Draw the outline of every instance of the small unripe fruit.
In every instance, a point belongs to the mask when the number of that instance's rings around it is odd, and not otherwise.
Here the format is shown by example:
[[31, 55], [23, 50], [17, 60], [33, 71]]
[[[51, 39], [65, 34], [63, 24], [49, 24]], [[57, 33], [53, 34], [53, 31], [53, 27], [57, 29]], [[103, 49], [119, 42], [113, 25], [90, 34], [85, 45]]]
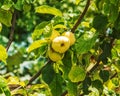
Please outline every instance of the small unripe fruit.
[[57, 52], [62, 53], [66, 52], [69, 48], [70, 46], [70, 42], [68, 38], [64, 36], [59, 36], [55, 38], [54, 38], [52, 42], [52, 48]]
[[59, 54], [61, 53], [56, 52], [52, 49], [48, 49], [48, 55], [51, 60], [55, 62], [61, 60], [64, 56], [64, 54]]
[[74, 34], [75, 33], [69, 32], [65, 32], [61, 35], [68, 37], [70, 41], [70, 46], [74, 44], [76, 40]]

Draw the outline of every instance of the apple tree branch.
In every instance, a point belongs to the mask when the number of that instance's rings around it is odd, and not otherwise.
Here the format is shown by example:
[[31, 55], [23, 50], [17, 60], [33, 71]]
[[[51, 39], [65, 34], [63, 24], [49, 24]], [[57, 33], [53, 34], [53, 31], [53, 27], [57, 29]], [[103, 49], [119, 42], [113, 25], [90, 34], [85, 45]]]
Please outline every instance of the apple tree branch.
[[81, 22], [84, 17], [84, 16], [86, 13], [88, 9], [90, 4], [90, 0], [87, 0], [86, 6], [85, 7], [82, 13], [82, 15], [81, 13], [77, 21], [71, 30], [72, 33], [73, 31], [73, 34]]

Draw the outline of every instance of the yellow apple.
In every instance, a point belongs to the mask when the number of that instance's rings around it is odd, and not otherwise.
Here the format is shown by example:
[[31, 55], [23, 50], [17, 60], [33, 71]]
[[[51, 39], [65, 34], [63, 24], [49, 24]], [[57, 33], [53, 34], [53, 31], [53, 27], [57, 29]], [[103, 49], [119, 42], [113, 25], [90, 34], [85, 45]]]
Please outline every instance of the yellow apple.
[[68, 37], [70, 41], [70, 45], [73, 45], [74, 44], [76, 40], [74, 34], [74, 33], [67, 31], [69, 32], [65, 32], [61, 35]]
[[52, 47], [54, 50], [55, 51], [60, 53], [64, 53], [65, 52], [69, 49], [70, 45], [70, 42], [68, 38], [64, 36], [59, 36], [55, 38], [54, 38], [52, 42]]
[[59, 54], [61, 53], [56, 52], [51, 48], [49, 49], [48, 50], [48, 55], [51, 60], [55, 62], [61, 60], [64, 56], [64, 54]]
[[60, 34], [57, 30], [53, 30], [51, 35], [50, 40], [52, 40], [56, 37], [61, 35]]

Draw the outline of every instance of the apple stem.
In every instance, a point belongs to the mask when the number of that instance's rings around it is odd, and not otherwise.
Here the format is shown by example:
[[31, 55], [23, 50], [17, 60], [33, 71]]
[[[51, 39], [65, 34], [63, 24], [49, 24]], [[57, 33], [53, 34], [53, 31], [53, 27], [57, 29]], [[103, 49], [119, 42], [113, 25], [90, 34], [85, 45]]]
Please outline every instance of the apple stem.
[[73, 32], [74, 33], [78, 26], [81, 22], [88, 9], [90, 4], [90, 0], [87, 0], [86, 6], [85, 7], [82, 13], [82, 15], [81, 13], [77, 21], [71, 30], [71, 32]]

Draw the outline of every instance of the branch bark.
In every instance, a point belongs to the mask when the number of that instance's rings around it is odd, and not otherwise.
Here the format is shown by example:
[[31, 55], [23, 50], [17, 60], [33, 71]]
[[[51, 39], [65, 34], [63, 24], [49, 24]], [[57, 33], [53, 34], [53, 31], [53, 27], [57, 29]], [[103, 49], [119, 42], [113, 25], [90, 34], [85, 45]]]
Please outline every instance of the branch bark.
[[31, 76], [31, 78], [26, 86], [30, 85], [32, 82], [40, 76], [42, 71], [45, 67], [50, 61], [46, 62], [46, 63], [35, 75], [34, 74], [32, 78]]
[[81, 13], [77, 21], [71, 30], [72, 33], [73, 31], [73, 34], [81, 22], [84, 17], [84, 16], [86, 13], [88, 9], [90, 4], [90, 0], [87, 0], [86, 6], [85, 7], [82, 13], [82, 15]]
[[16, 9], [13, 14], [12, 21], [12, 26], [11, 27], [9, 40], [7, 44], [6, 49], [8, 51], [11, 44], [13, 40], [14, 33], [15, 29], [16, 17]]

